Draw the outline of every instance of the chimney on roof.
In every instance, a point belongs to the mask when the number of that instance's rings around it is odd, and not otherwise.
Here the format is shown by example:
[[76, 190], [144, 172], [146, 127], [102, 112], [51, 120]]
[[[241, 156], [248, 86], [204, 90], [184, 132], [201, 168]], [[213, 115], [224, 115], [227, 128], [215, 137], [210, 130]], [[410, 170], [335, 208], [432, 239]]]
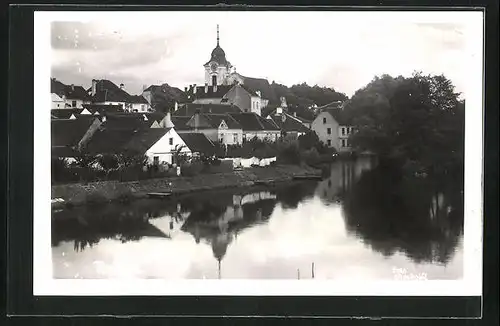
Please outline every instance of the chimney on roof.
[[217, 91], [217, 85], [215, 85], [217, 84], [213, 85], [213, 92], [216, 93]]
[[173, 128], [174, 126], [174, 125], [171, 119], [171, 114], [169, 110], [163, 120], [163, 127], [168, 129], [169, 128]]
[[196, 110], [193, 116], [194, 120], [194, 131], [197, 132], [200, 124], [200, 109], [196, 109]]
[[71, 88], [73, 92], [74, 90], [74, 84], [71, 84]]
[[205, 93], [208, 93], [208, 83], [205, 83]]
[[96, 79], [92, 79], [92, 83], [91, 94], [93, 96], [97, 95], [96, 94], [97, 80]]
[[124, 89], [124, 85], [122, 82], [120, 85], [120, 89], [124, 90], [122, 89]]
[[187, 93], [188, 91], [188, 87], [186, 87], [188, 86], [184, 87], [184, 92]]
[[177, 100], [174, 104], [174, 112], [178, 110], [178, 103]]
[[294, 112], [293, 115], [295, 117], [297, 117], [297, 112]]
[[193, 84], [193, 94], [196, 94], [196, 90], [197, 90], [196, 84]]

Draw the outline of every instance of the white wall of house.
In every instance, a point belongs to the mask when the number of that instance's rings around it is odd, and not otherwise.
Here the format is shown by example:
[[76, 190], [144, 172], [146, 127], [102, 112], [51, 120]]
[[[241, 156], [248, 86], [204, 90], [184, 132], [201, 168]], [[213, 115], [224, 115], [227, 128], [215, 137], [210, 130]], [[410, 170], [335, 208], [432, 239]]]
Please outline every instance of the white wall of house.
[[244, 132], [244, 138], [248, 141], [252, 140], [255, 137], [260, 140], [263, 141], [265, 140], [274, 142], [278, 140], [281, 134], [281, 131], [256, 131], [254, 132]]
[[65, 102], [61, 97], [54, 93], [51, 93], [51, 109], [62, 109], [66, 108], [65, 106]]
[[261, 98], [257, 96], [251, 96], [251, 112], [253, 112], [259, 115], [260, 117], [261, 113], [261, 108], [262, 103], [261, 102]]
[[161, 138], [150, 148], [146, 152], [148, 159], [148, 163], [152, 164], [155, 163], [155, 157], [157, 157], [157, 161], [160, 163], [164, 162], [172, 165], [173, 154], [175, 154], [176, 146], [186, 146], [180, 152], [189, 156], [192, 154], [190, 149], [186, 145], [182, 139], [172, 127], [165, 135]]
[[231, 145], [242, 144], [243, 140], [243, 133], [242, 129], [233, 129], [219, 128], [218, 131], [218, 137], [217, 141], [218, 141], [226, 145]]
[[201, 99], [197, 99], [192, 102], [195, 104], [221, 104], [221, 102], [222, 98], [203, 98]]
[[319, 140], [329, 147], [333, 147], [340, 152], [340, 144], [338, 135], [339, 125], [335, 119], [327, 112], [321, 112], [314, 120], [311, 125], [311, 129], [317, 133]]
[[340, 125], [338, 128], [339, 141], [338, 145], [340, 149], [340, 151], [347, 151], [351, 150], [350, 142], [349, 141], [349, 137], [352, 133], [354, 128], [350, 126]]
[[149, 107], [149, 105], [145, 103], [132, 103], [132, 112], [136, 112], [134, 111], [137, 110], [137, 112], [147, 112]]
[[87, 104], [90, 102], [88, 101], [84, 101], [80, 99], [73, 99], [63, 96], [63, 99], [67, 108], [82, 108], [83, 106], [83, 104]]

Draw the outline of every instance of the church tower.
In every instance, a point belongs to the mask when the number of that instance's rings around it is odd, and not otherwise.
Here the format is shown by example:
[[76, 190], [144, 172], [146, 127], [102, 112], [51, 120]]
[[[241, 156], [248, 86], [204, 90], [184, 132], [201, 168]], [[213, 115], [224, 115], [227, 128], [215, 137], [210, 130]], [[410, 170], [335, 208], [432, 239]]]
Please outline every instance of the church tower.
[[217, 25], [217, 43], [216, 47], [212, 51], [210, 60], [204, 65], [205, 73], [205, 83], [211, 86], [220, 85], [227, 85], [227, 78], [231, 71], [232, 66], [228, 60], [227, 62], [224, 50], [220, 46], [219, 41], [219, 25]]

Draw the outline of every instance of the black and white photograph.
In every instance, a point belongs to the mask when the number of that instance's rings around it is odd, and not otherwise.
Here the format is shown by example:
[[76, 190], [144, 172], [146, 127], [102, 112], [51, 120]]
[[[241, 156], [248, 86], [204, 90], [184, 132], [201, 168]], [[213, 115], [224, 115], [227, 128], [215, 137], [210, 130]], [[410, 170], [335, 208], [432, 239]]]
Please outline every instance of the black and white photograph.
[[35, 13], [35, 59], [34, 286], [34, 294], [75, 295], [95, 294], [188, 295], [481, 295], [482, 273], [483, 12], [479, 11], [223, 11], [48, 11]]

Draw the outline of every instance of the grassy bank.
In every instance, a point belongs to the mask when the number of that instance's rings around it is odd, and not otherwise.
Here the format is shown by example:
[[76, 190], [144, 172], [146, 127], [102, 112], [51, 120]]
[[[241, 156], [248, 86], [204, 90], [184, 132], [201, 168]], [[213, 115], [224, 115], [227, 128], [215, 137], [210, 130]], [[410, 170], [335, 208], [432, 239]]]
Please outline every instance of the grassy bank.
[[174, 195], [180, 195], [195, 192], [236, 187], [248, 187], [265, 182], [283, 182], [292, 181], [295, 176], [318, 175], [322, 172], [318, 170], [307, 166], [279, 165], [274, 167], [258, 168], [250, 168], [240, 171], [234, 171], [230, 173], [209, 174], [190, 177], [176, 177], [125, 182], [111, 181], [94, 182], [85, 184], [78, 184], [56, 185], [52, 186], [51, 199], [60, 198], [65, 201], [53, 206], [65, 206], [91, 204], [100, 204], [112, 201], [128, 202], [135, 199], [144, 198], [151, 192], [163, 192], [170, 191]]

